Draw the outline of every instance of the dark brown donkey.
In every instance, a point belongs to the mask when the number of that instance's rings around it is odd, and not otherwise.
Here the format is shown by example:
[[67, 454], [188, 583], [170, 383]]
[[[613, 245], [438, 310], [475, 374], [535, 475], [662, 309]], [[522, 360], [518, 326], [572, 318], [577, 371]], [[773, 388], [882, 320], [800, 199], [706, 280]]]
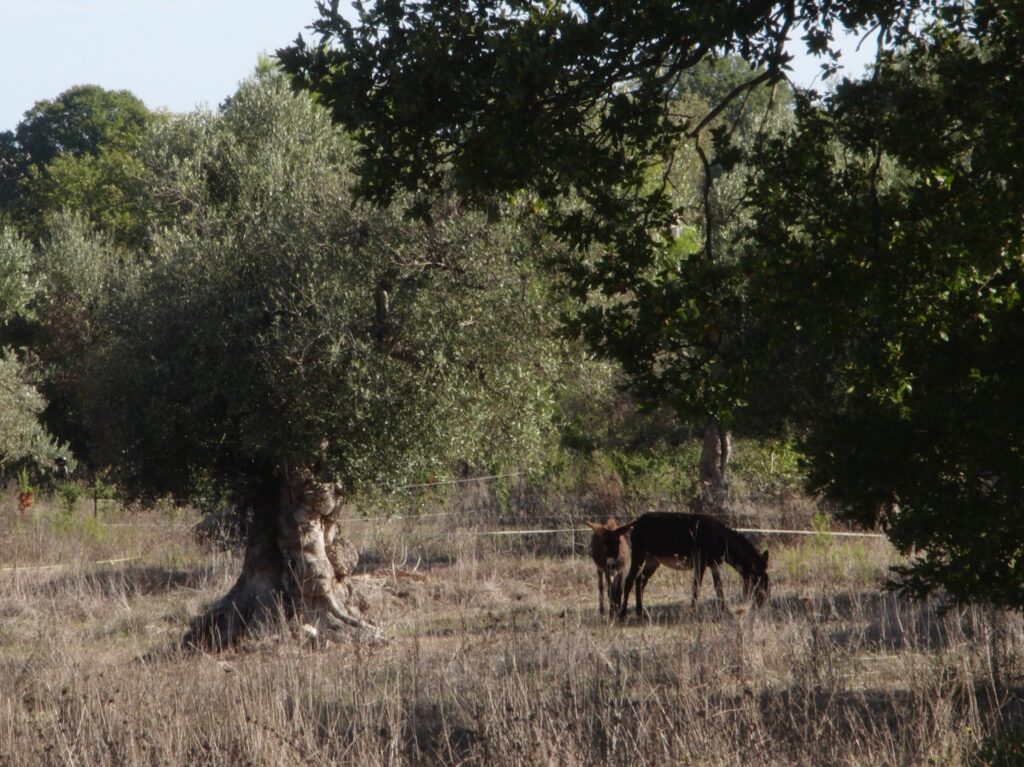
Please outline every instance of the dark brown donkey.
[[768, 552], [761, 553], [741, 534], [709, 515], [662, 512], [651, 512], [642, 515], [631, 524], [631, 565], [625, 581], [619, 617], [625, 617], [630, 589], [636, 584], [636, 610], [638, 616], [643, 617], [642, 593], [647, 582], [660, 565], [681, 569], [693, 566], [693, 603], [696, 604], [705, 569], [710, 567], [718, 599], [724, 603], [719, 567], [724, 560], [743, 576], [745, 598], [753, 597], [757, 604], [765, 604], [771, 591], [767, 572]]
[[589, 521], [585, 523], [593, 530], [590, 551], [598, 572], [599, 612], [603, 615], [605, 610], [604, 599], [607, 590], [609, 605], [609, 615], [614, 615], [619, 609], [622, 590], [623, 579], [630, 564], [630, 547], [626, 535], [632, 524], [618, 527], [614, 519], [609, 518], [603, 525]]

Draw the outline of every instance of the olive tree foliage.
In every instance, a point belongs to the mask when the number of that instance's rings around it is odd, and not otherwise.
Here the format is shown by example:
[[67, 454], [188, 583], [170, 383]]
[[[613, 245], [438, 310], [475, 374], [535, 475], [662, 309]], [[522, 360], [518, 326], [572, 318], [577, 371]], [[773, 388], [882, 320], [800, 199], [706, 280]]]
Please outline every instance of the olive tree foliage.
[[45, 405], [45, 400], [39, 392], [25, 366], [9, 348], [0, 349], [0, 480], [10, 479], [19, 468], [30, 468], [38, 474], [53, 468], [58, 457], [69, 459], [69, 454], [66, 448], [55, 441], [40, 421], [40, 415]]
[[125, 485], [141, 493], [166, 493], [199, 501], [226, 498], [260, 507], [275, 504], [281, 482], [305, 472], [323, 481], [339, 482], [348, 494], [365, 487], [385, 488], [450, 470], [456, 459], [480, 465], [503, 460], [529, 466], [550, 439], [551, 382], [559, 361], [559, 346], [541, 331], [553, 322], [545, 285], [532, 270], [529, 232], [464, 211], [454, 197], [437, 202], [431, 224], [410, 224], [394, 211], [361, 206], [350, 197], [352, 144], [306, 96], [292, 96], [281, 77], [265, 74], [243, 84], [220, 114], [199, 113], [159, 126], [143, 155], [154, 174], [153, 199], [160, 216], [177, 222], [155, 237], [151, 256], [137, 267], [124, 270], [112, 292], [110, 331], [93, 365], [90, 419], [103, 459], [117, 469]]
[[32, 276], [32, 246], [12, 228], [5, 227], [0, 230], [0, 326], [19, 316], [28, 313], [30, 304], [37, 288]]
[[[900, 585], [920, 595], [941, 589], [953, 598], [1024, 607], [1024, 407], [1024, 174], [1022, 132], [1013, 116], [1024, 114], [1024, 14], [1019, 3], [989, 0], [968, 6], [949, 5], [905, 50], [881, 60], [870, 79], [845, 83], [822, 103], [800, 102], [797, 131], [788, 139], [768, 145], [760, 161], [763, 172], [753, 194], [756, 245], [747, 261], [753, 302], [774, 325], [773, 335], [798, 353], [800, 376], [787, 379], [803, 407], [795, 410], [813, 486], [841, 503], [851, 517], [867, 525], [880, 525], [912, 561], [897, 574]], [[777, 370], [771, 354], [762, 355], [765, 377]]]
[[39, 386], [47, 401], [44, 418], [47, 427], [62, 440], [69, 442], [81, 457], [88, 460], [93, 440], [85, 418], [85, 401], [91, 361], [108, 333], [110, 303], [119, 273], [131, 259], [128, 253], [116, 245], [111, 237], [98, 230], [85, 214], [63, 210], [46, 216], [46, 227], [32, 252], [32, 273], [36, 289], [27, 311], [18, 320], [19, 332], [12, 334], [16, 342], [32, 356], [39, 374]]
[[[40, 421], [40, 416], [45, 406], [45, 400], [38, 390], [29, 370], [11, 348], [0, 348], [0, 480], [7, 480], [19, 468], [33, 468], [38, 471], [52, 467], [58, 457], [70, 458], [68, 451], [53, 438]], [[32, 276], [32, 246], [12, 230], [5, 228], [0, 230], [0, 329], [16, 318], [27, 316], [31, 311], [31, 305], [38, 288]]]

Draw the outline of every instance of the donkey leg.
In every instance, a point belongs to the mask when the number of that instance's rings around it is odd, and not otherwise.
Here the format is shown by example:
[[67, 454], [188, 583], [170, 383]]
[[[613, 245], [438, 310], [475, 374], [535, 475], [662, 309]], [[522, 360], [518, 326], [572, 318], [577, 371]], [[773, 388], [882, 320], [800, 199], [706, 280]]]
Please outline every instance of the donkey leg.
[[657, 560], [652, 559], [646, 563], [637, 580], [637, 603], [636, 608], [638, 617], [642, 619], [646, 619], [647, 615], [642, 603], [642, 595], [647, 583], [659, 566]]
[[609, 578], [609, 615], [616, 613], [620, 608], [622, 596], [623, 576], [620, 570], [614, 576]]
[[597, 574], [597, 585], [599, 600], [599, 615], [605, 615], [605, 604], [604, 599], [605, 587], [604, 582], [605, 578], [605, 574], [602, 570], [598, 569]]
[[[621, 603], [618, 615], [619, 619], [624, 619], [628, 608], [629, 595], [632, 588], [637, 579], [637, 577], [640, 567], [640, 561], [634, 551], [634, 556], [628, 573], [626, 577], [622, 593]], [[640, 599], [638, 586], [637, 597], [638, 604]]]
[[695, 554], [693, 564], [692, 600], [692, 606], [696, 607], [706, 565], [703, 557]]
[[711, 564], [710, 567], [712, 575], [714, 587], [716, 592], [719, 603], [723, 608], [725, 605], [725, 601], [720, 570], [718, 564]]

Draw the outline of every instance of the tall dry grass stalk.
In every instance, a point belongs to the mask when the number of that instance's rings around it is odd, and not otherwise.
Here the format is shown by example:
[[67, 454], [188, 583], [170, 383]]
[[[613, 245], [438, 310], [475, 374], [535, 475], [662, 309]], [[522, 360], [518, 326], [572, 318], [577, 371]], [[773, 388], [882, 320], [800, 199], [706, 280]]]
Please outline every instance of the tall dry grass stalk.
[[[56, 528], [44, 507], [33, 524], [53, 535], [49, 547], [6, 520], [22, 570], [0, 572], [0, 765], [207, 765], [403, 764], [531, 765], [535, 764], [868, 765], [967, 764], [980, 743], [1022, 714], [1021, 617], [978, 607], [942, 612], [936, 604], [911, 604], [878, 588], [895, 556], [883, 541], [772, 540], [774, 580], [770, 607], [754, 612], [739, 604], [739, 578], [726, 572], [727, 613], [714, 609], [709, 586], [699, 610], [690, 609], [688, 575], [659, 571], [646, 593], [651, 623], [610, 624], [597, 615], [594, 566], [565, 542], [556, 555], [530, 549], [530, 545], [453, 528], [445, 516], [417, 523], [352, 523], [349, 533], [365, 553], [361, 580], [393, 640], [384, 647], [341, 645], [318, 647], [286, 625], [268, 627], [264, 638], [225, 655], [182, 655], [170, 649], [192, 614], [227, 590], [239, 568], [234, 555], [205, 553], [188, 538], [188, 520], [155, 513], [133, 516], [101, 541], [82, 524]], [[130, 555], [139, 558], [109, 566], [93, 563]], [[55, 563], [61, 568], [30, 570], [23, 566]]]

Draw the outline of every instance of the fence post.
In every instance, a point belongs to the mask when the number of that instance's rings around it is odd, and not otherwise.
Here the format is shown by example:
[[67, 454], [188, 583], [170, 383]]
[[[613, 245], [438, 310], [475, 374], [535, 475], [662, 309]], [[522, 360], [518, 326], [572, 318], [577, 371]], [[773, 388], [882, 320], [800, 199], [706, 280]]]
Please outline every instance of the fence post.
[[572, 531], [571, 535], [572, 557], [575, 562], [577, 552], [576, 537], [576, 523], [575, 508], [570, 511], [570, 526]]

